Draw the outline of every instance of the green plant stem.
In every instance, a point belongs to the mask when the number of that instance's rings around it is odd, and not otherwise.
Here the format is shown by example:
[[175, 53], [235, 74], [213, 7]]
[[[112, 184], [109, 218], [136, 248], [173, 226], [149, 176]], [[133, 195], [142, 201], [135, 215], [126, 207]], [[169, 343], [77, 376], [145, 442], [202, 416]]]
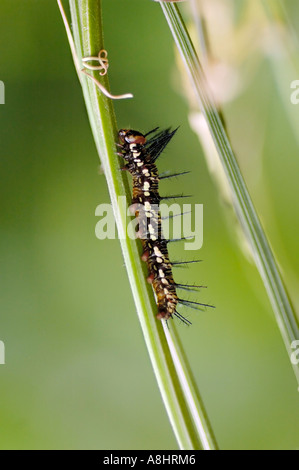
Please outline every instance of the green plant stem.
[[[233, 196], [237, 214], [252, 248], [256, 264], [262, 278], [274, 311], [276, 320], [290, 359], [293, 350], [291, 346], [292, 342], [299, 339], [299, 329], [296, 315], [283, 282], [270, 246], [254, 207], [234, 154], [212, 97], [201, 65], [177, 5], [160, 2], [160, 4], [184, 63], [197, 96], [200, 108], [206, 120], [220, 159], [224, 168]], [[299, 364], [292, 364], [299, 385]]]
[[[116, 156], [117, 127], [112, 102], [100, 92], [92, 80], [81, 73], [80, 80], [91, 126], [94, 137], [104, 170], [107, 182], [126, 266], [143, 334], [162, 397], [177, 440], [181, 449], [216, 449], [217, 447], [205, 411], [178, 344], [173, 340], [174, 350], [170, 348], [165, 335], [162, 322], [155, 320], [156, 306], [152, 290], [147, 283], [143, 265], [140, 259], [140, 248], [137, 240], [132, 240], [126, 235], [127, 221], [127, 204], [118, 204], [118, 198], [125, 194], [130, 200], [130, 192], [125, 172], [120, 172], [121, 162]], [[72, 20], [74, 38], [79, 61], [85, 56], [96, 56], [100, 50], [104, 49], [101, 7], [101, 0], [69, 0]], [[94, 73], [95, 77], [109, 90], [108, 76], [100, 77]]]

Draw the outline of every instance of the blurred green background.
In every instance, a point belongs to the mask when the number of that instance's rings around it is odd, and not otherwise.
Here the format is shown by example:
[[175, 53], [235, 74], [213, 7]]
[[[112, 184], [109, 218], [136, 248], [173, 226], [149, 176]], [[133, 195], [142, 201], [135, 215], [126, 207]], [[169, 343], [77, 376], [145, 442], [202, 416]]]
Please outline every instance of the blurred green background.
[[[137, 318], [118, 240], [99, 241], [95, 236], [95, 207], [109, 199], [104, 176], [100, 174], [98, 158], [92, 138], [79, 84], [72, 63], [63, 25], [55, 0], [2, 0], [0, 6], [0, 78], [5, 84], [5, 105], [0, 105], [1, 133], [1, 296], [0, 339], [6, 343], [6, 365], [0, 365], [0, 449], [173, 449], [177, 448], [155, 381]], [[254, 265], [250, 264], [240, 248], [232, 217], [221, 200], [218, 189], [210, 175], [197, 138], [188, 124], [188, 106], [182, 94], [172, 40], [159, 5], [147, 0], [103, 0], [106, 48], [109, 52], [111, 89], [115, 93], [134, 92], [135, 99], [115, 103], [119, 127], [133, 127], [144, 132], [156, 126], [180, 126], [180, 130], [160, 161], [160, 169], [192, 170], [191, 174], [164, 186], [166, 192], [180, 190], [194, 195], [193, 202], [204, 203], [204, 247], [193, 255], [205, 261], [175, 274], [178, 280], [208, 285], [199, 299], [217, 305], [216, 311], [190, 312], [191, 327], [177, 326], [221, 449], [294, 449], [299, 447], [299, 409], [297, 385], [262, 283]], [[298, 135], [299, 127], [299, 107], [290, 104], [290, 80], [299, 79], [294, 59], [299, 47], [289, 28], [276, 15], [266, 23], [260, 8], [248, 10], [249, 1], [240, 0], [221, 2], [231, 8], [231, 26], [219, 16], [217, 1], [213, 0], [210, 18], [221, 25], [210, 42], [222, 42], [218, 54], [242, 75], [240, 91], [223, 105], [229, 132], [247, 183], [279, 262], [293, 301], [298, 309], [299, 231], [298, 179], [299, 169]], [[228, 48], [230, 27], [236, 27], [240, 34], [250, 30], [248, 43], [255, 47], [249, 51], [240, 40], [239, 50]], [[295, 28], [299, 20], [299, 5], [292, 1], [284, 1], [285, 8]], [[172, 257], [185, 259], [182, 246], [172, 248]], [[277, 45], [276, 32], [286, 45], [289, 55]], [[272, 20], [276, 29], [262, 42]]]

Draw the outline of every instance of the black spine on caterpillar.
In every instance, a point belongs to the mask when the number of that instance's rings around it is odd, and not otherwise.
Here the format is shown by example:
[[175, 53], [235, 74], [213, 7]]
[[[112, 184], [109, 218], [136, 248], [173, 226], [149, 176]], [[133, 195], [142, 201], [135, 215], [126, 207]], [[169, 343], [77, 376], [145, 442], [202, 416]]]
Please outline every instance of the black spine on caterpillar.
[[145, 135], [135, 130], [121, 129], [119, 135], [121, 154], [126, 162], [124, 169], [129, 171], [133, 179], [133, 195], [131, 208], [138, 220], [138, 230], [137, 235], [142, 241], [143, 249], [142, 260], [148, 263], [148, 282], [152, 283], [157, 299], [157, 318], [167, 320], [175, 316], [185, 323], [190, 324], [176, 309], [178, 303], [196, 308], [195, 305], [204, 305], [182, 300], [177, 297], [176, 287], [185, 288], [200, 287], [178, 284], [174, 282], [172, 271], [172, 265], [169, 260], [167, 244], [169, 240], [163, 238], [161, 217], [159, 206], [161, 198], [159, 194], [159, 175], [155, 162], [161, 153], [174, 135], [177, 129], [173, 131], [167, 129], [156, 133], [149, 139], [145, 138], [150, 134], [154, 133], [157, 128]]

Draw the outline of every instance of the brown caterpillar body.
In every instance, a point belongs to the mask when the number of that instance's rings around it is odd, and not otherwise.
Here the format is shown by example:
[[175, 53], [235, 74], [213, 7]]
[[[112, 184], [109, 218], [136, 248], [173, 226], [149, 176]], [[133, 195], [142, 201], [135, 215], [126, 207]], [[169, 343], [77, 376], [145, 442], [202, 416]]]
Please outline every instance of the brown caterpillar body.
[[[142, 242], [143, 248], [143, 252], [142, 259], [147, 262], [148, 268], [148, 282], [152, 283], [154, 289], [157, 297], [157, 305], [158, 309], [157, 318], [167, 320], [175, 314], [178, 299], [172, 273], [172, 267], [168, 256], [167, 241], [163, 238], [161, 222], [161, 215], [159, 209], [160, 196], [159, 193], [159, 181], [158, 170], [154, 162], [156, 155], [145, 146], [146, 142], [146, 137], [137, 131], [129, 130], [119, 130], [119, 136], [123, 154], [122, 155], [127, 162], [125, 167], [131, 174], [133, 178], [133, 192], [132, 205], [139, 223], [139, 228], [138, 235]], [[168, 133], [168, 142], [171, 138]]]
[[[187, 324], [192, 324], [176, 310], [177, 303], [200, 310], [199, 306], [206, 307], [211, 305], [180, 299], [177, 294], [176, 289], [194, 290], [204, 286], [193, 286], [175, 283], [172, 272], [172, 264], [169, 259], [167, 244], [171, 240], [166, 240], [163, 236], [161, 214], [159, 208], [159, 204], [162, 198], [159, 193], [159, 174], [155, 161], [172, 138], [176, 131], [164, 130], [156, 133], [149, 139], [145, 138], [157, 130], [156, 128], [145, 135], [135, 130], [121, 129], [119, 133], [119, 138], [121, 151], [120, 155], [125, 159], [126, 163], [123, 169], [129, 171], [133, 179], [133, 193], [131, 209], [138, 220], [138, 230], [137, 235], [141, 240], [143, 247], [143, 252], [141, 259], [147, 263], [148, 269], [148, 280], [153, 286], [157, 299], [157, 318], [167, 320], [175, 316]], [[169, 175], [168, 177], [178, 176], [187, 172]], [[175, 264], [183, 264], [189, 262], [180, 262]]]

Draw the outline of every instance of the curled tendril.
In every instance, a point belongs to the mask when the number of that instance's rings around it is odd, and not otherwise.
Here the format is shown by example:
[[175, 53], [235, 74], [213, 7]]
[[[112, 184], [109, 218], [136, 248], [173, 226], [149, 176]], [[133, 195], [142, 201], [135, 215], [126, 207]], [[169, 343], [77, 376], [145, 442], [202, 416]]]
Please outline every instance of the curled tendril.
[[[100, 71], [100, 75], [103, 76], [107, 74], [108, 68], [109, 67], [108, 54], [106, 50], [102, 48], [98, 54], [98, 56], [92, 56], [83, 58], [82, 61], [84, 64], [85, 68], [92, 70], [98, 70]], [[100, 65], [90, 65], [86, 63], [90, 61], [98, 61]]]
[[101, 91], [104, 95], [111, 99], [117, 100], [120, 99], [124, 99], [133, 98], [133, 95], [130, 93], [118, 95], [113, 95], [97, 80], [91, 75], [83, 69], [81, 69], [81, 72], [90, 78], [96, 85]]
[[[87, 71], [81, 68], [75, 46], [74, 41], [68, 21], [61, 0], [57, 0], [57, 2], [62, 18], [66, 31], [69, 43], [75, 66], [76, 70], [80, 83], [82, 83], [81, 74], [83, 73], [91, 79], [101, 91], [103, 94], [111, 99], [124, 99], [133, 98], [133, 95], [130, 93], [119, 95], [113, 95], [97, 80], [91, 75], [86, 72]], [[109, 64], [107, 56], [107, 51], [103, 49], [99, 52], [98, 56], [94, 57], [86, 57], [81, 60], [84, 64], [85, 68], [92, 70], [100, 70], [100, 75], [102, 76], [106, 75], [108, 70]], [[94, 66], [84, 63], [89, 61], [94, 60], [99, 62], [99, 65]]]
[[[99, 74], [102, 76], [106, 75], [109, 67], [108, 54], [106, 50], [102, 49], [97, 56], [91, 56], [82, 58], [82, 62], [84, 63], [84, 67], [90, 70], [100, 70]], [[83, 69], [80, 71], [87, 76], [95, 83], [102, 93], [111, 99], [124, 99], [131, 98], [134, 96], [130, 93], [118, 95], [113, 95], [97, 80]], [[100, 65], [91, 65], [86, 63], [90, 61], [98, 61]]]

